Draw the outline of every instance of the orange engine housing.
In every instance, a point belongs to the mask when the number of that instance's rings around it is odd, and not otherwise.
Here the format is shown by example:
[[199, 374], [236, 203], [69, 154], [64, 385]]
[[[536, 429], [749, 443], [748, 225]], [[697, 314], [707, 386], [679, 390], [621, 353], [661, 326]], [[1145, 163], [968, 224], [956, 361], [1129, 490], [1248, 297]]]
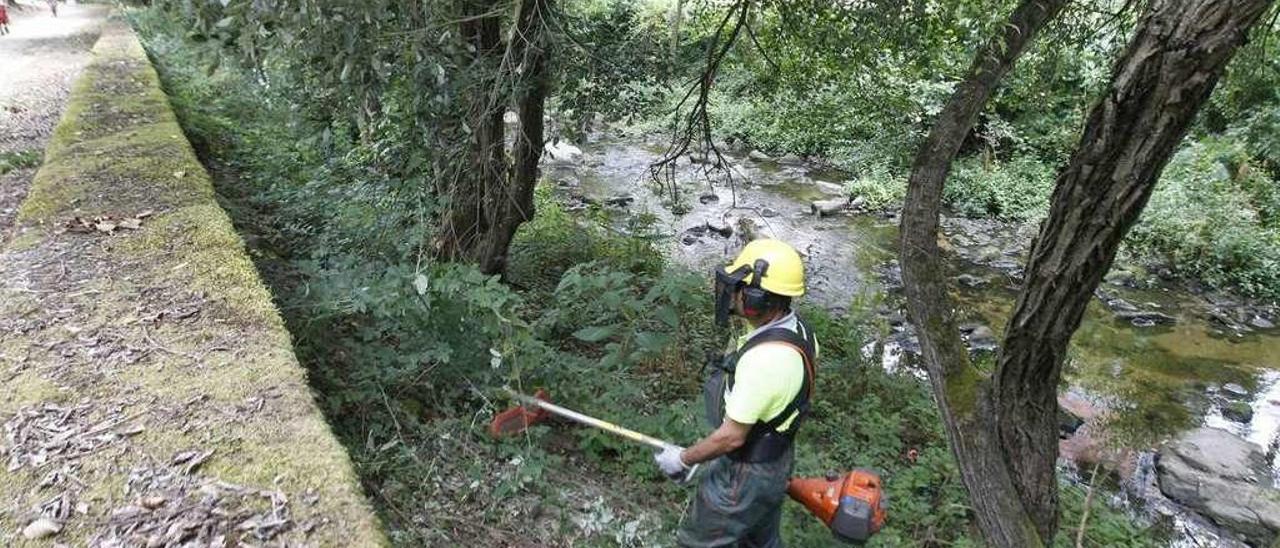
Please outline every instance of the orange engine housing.
[[887, 516], [887, 501], [884, 496], [881, 478], [874, 472], [863, 469], [856, 469], [842, 476], [830, 474], [825, 478], [792, 478], [788, 484], [788, 493], [791, 498], [803, 505], [820, 520], [829, 527], [837, 538], [851, 542], [864, 542], [881, 529]]

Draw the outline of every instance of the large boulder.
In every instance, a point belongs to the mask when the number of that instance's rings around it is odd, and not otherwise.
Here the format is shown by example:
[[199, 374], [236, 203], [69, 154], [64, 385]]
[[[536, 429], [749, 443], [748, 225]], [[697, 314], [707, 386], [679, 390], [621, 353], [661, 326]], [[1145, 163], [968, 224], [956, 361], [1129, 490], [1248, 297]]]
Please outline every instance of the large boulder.
[[1159, 489], [1168, 497], [1200, 513], [1226, 529], [1238, 534], [1255, 546], [1269, 546], [1280, 534], [1280, 491], [1273, 483], [1262, 448], [1224, 430], [1201, 427], [1160, 448], [1157, 464]]
[[566, 141], [557, 141], [548, 142], [544, 145], [545, 159], [553, 163], [566, 164], [576, 163], [581, 159], [583, 152], [580, 148]]

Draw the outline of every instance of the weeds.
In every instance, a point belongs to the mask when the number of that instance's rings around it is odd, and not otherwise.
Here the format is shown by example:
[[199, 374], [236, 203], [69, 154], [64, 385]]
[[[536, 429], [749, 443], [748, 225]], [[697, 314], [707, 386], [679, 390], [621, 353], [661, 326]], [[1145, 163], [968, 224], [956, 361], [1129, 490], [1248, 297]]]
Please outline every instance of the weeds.
[[38, 167], [41, 163], [42, 155], [42, 151], [38, 149], [29, 149], [31, 150], [0, 152], [0, 175], [4, 175], [16, 170], [33, 168]]

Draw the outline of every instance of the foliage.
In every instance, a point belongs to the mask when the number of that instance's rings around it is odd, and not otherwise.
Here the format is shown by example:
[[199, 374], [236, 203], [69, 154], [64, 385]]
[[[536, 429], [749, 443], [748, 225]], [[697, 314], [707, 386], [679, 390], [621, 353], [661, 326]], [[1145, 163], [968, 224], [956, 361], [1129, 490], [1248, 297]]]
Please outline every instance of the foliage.
[[848, 195], [864, 198], [867, 208], [873, 210], [886, 209], [901, 203], [906, 191], [906, 177], [895, 174], [885, 164], [872, 164], [855, 179], [849, 182], [846, 189]]
[[[774, 154], [795, 153], [812, 156], [853, 174], [849, 190], [875, 209], [889, 208], [900, 201], [912, 152], [971, 56], [971, 51], [990, 26], [992, 14], [1007, 11], [990, 5], [979, 11], [965, 2], [817, 3], [765, 3], [753, 26], [756, 41], [742, 39], [721, 71], [710, 104], [717, 131]], [[1109, 13], [1080, 3], [1068, 11], [1021, 59], [968, 139], [948, 181], [945, 200], [955, 214], [1020, 222], [1037, 220], [1046, 213], [1055, 173], [1077, 142], [1085, 111], [1106, 81], [1115, 55], [1136, 20], [1136, 9]], [[1151, 262], [1164, 258], [1189, 279], [1237, 290], [1254, 297], [1274, 297], [1280, 289], [1274, 269], [1274, 237], [1271, 229], [1224, 208], [1221, 212], [1234, 219], [1223, 233], [1187, 239], [1176, 238], [1180, 228], [1206, 226], [1215, 219], [1193, 201], [1173, 205], [1194, 195], [1225, 208], [1242, 193], [1270, 194], [1280, 181], [1280, 41], [1267, 39], [1274, 29], [1258, 28], [1259, 37], [1243, 50], [1214, 94], [1196, 133], [1183, 147], [1193, 151], [1209, 141], [1236, 148], [1255, 174], [1241, 183], [1249, 189], [1190, 183], [1214, 172], [1210, 163], [1184, 164], [1183, 170], [1169, 169], [1157, 192], [1158, 213], [1149, 210], [1128, 248], [1135, 259]], [[1256, 204], [1244, 208], [1265, 219], [1269, 206]]]
[[1183, 149], [1172, 159], [1140, 222], [1131, 232], [1127, 249], [1130, 254], [1158, 253], [1166, 258], [1168, 264], [1179, 272], [1212, 285], [1237, 287], [1250, 294], [1275, 298], [1280, 297], [1280, 186], [1253, 163], [1246, 146], [1237, 141], [1211, 138]]
[[944, 193], [944, 199], [953, 210], [962, 215], [976, 217], [991, 217], [1017, 221], [1040, 218], [1047, 213], [1055, 174], [1053, 168], [1033, 158], [1024, 156], [1010, 161], [985, 161], [981, 158], [967, 158], [956, 163]]
[[566, 40], [567, 55], [560, 61], [557, 104], [561, 118], [570, 124], [570, 138], [580, 138], [593, 120], [593, 114], [600, 113], [611, 119], [635, 120], [637, 116], [652, 114], [663, 98], [664, 77], [669, 75], [678, 59], [670, 58], [670, 33], [667, 29], [667, 2], [647, 3], [622, 0], [575, 0], [563, 6], [559, 23]]
[[535, 192], [537, 215], [520, 229], [512, 243], [510, 252], [514, 260], [507, 277], [515, 285], [534, 289], [549, 290], [554, 288], [568, 267], [581, 263], [599, 260], [612, 269], [639, 275], [658, 276], [666, 260], [653, 244], [662, 237], [653, 226], [651, 218], [640, 216], [626, 220], [625, 232], [633, 237], [619, 238], [606, 223], [608, 213], [597, 208], [592, 212], [600, 222], [588, 227], [576, 226], [571, 215], [559, 206], [552, 195], [549, 185], [543, 183]]

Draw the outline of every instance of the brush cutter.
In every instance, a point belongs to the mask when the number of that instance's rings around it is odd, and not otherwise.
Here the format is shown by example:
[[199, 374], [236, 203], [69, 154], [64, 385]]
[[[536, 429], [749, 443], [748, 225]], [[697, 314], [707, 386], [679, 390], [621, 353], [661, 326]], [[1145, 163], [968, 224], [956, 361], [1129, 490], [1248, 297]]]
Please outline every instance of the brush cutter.
[[[875, 473], [865, 469], [856, 469], [843, 475], [830, 472], [823, 478], [790, 478], [787, 489], [788, 495], [825, 524], [839, 540], [852, 543], [863, 543], [881, 529], [887, 516], [887, 500], [883, 494], [881, 478]], [[554, 414], [588, 426], [600, 429], [659, 450], [672, 444], [656, 438], [550, 403], [544, 390], [539, 390], [531, 397], [506, 388], [506, 392], [514, 399], [522, 404], [499, 413], [490, 425], [491, 436], [498, 437], [519, 433]], [[698, 469], [696, 464], [683, 480], [688, 481]]]
[[[617, 435], [626, 439], [646, 445], [660, 451], [674, 444], [550, 403], [547, 399], [545, 391], [540, 389], [533, 398], [506, 388], [508, 395], [523, 404], [499, 413], [490, 425], [491, 436], [499, 437], [520, 432], [537, 422], [547, 419], [552, 414]], [[694, 465], [680, 482], [687, 482], [694, 476], [700, 465]], [[534, 407], [532, 411], [527, 408]]]

